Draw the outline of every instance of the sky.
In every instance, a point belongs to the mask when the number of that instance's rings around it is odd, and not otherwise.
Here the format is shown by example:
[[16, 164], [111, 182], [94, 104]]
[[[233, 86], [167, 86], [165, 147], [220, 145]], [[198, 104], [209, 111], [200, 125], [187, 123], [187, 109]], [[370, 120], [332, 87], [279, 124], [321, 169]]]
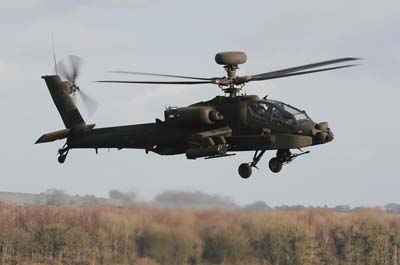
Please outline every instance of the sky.
[[[49, 188], [60, 188], [71, 194], [92, 194], [106, 197], [110, 189], [135, 190], [142, 199], [151, 199], [161, 191], [175, 189], [192, 191], [196, 190], [230, 197], [239, 204], [261, 200], [272, 206], [285, 204], [374, 206], [400, 201], [400, 175], [397, 163], [400, 144], [398, 133], [400, 129], [398, 104], [400, 77], [398, 73], [400, 66], [400, 2], [396, 0], [377, 1], [359, 0], [318, 1], [314, 0], [293, 1], [177, 0], [62, 0], [58, 1], [44, 0], [16, 1], [0, 0], [0, 191], [40, 193]], [[93, 150], [72, 150], [63, 166], [57, 163], [57, 150], [65, 143], [61, 141], [38, 145], [33, 143], [44, 133], [64, 128], [41, 75], [54, 74], [51, 36], [53, 35], [57, 59], [73, 54], [83, 57], [83, 70], [77, 84], [100, 103], [98, 111], [89, 118], [82, 105], [77, 102], [87, 123], [95, 123], [99, 127], [151, 122], [156, 118], [162, 118], [166, 106], [185, 106], [223, 94], [213, 85], [189, 86], [153, 86], [110, 84], [99, 84], [91, 81], [102, 79], [123, 78], [106, 72], [112, 70], [125, 70], [210, 77], [224, 75], [224, 70], [214, 62], [215, 53], [222, 51], [240, 50], [247, 53], [248, 59], [245, 65], [240, 66], [239, 75], [254, 74], [335, 58], [352, 56], [364, 58], [355, 68], [247, 84], [244, 92], [282, 101], [305, 110], [315, 122], [328, 121], [336, 139], [330, 144], [307, 148], [311, 153], [301, 157], [284, 167], [280, 174], [270, 173], [267, 161], [276, 154], [267, 152], [250, 179], [244, 180], [237, 175], [239, 163], [252, 161], [253, 152], [242, 152], [230, 158], [186, 160], [185, 156], [160, 156], [153, 153], [145, 154], [143, 150], [100, 150], [97, 156]]]

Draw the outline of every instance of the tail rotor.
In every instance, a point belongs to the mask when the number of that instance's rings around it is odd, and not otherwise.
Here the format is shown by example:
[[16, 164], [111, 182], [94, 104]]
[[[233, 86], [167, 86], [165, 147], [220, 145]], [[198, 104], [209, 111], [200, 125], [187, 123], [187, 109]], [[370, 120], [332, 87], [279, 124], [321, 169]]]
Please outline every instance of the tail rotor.
[[60, 76], [64, 78], [68, 82], [70, 83], [70, 89], [69, 93], [76, 103], [77, 95], [78, 94], [89, 116], [93, 115], [98, 108], [98, 104], [96, 100], [80, 89], [76, 82], [81, 72], [81, 68], [82, 60], [79, 56], [69, 55], [66, 60], [62, 60], [57, 63], [56, 67]]

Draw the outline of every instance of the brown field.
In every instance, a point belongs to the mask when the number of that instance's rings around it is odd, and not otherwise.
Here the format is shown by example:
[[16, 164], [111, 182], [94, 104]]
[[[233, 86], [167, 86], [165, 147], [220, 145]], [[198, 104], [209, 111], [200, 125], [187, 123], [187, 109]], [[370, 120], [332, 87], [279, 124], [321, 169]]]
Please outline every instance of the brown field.
[[200, 211], [180, 210], [165, 210], [153, 208], [124, 208], [93, 206], [94, 207], [14, 206], [0, 203], [0, 264], [132, 264], [145, 265], [168, 264], [269, 264], [273, 265], [316, 264], [336, 264], [340, 265], [371, 264], [399, 264], [398, 249], [400, 245], [400, 216], [388, 214], [378, 210], [367, 210], [351, 213], [336, 213], [325, 210], [311, 210], [292, 212], [249, 213], [217, 210]]

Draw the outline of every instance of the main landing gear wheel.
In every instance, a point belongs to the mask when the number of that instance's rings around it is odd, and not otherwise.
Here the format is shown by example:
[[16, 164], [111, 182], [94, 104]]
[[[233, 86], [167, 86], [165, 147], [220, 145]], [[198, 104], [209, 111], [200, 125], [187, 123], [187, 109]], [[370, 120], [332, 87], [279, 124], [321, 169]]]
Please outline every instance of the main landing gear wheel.
[[274, 173], [278, 173], [280, 172], [282, 168], [282, 164], [279, 160], [279, 159], [275, 157], [273, 158], [269, 161], [269, 166], [270, 170]]
[[242, 178], [246, 179], [250, 177], [252, 173], [252, 166], [248, 163], [243, 163], [239, 166], [238, 170], [239, 174]]
[[252, 169], [253, 167], [258, 169], [257, 166], [258, 163], [266, 151], [267, 150], [257, 150], [254, 155], [253, 157], [253, 161], [249, 163], [243, 163], [239, 166], [238, 170], [239, 174], [242, 178], [246, 179], [250, 177], [252, 173]]

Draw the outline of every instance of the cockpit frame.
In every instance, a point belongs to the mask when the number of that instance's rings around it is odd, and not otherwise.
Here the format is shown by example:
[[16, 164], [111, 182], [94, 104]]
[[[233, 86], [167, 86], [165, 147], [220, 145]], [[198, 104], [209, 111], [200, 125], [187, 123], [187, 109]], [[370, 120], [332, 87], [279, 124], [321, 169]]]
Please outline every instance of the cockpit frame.
[[254, 122], [251, 123], [257, 123], [258, 126], [262, 125], [267, 128], [283, 130], [289, 132], [298, 130], [302, 121], [312, 121], [305, 111], [302, 111], [288, 104], [279, 101], [271, 100], [259, 100], [255, 101], [249, 102], [248, 111], [248, 118]]

